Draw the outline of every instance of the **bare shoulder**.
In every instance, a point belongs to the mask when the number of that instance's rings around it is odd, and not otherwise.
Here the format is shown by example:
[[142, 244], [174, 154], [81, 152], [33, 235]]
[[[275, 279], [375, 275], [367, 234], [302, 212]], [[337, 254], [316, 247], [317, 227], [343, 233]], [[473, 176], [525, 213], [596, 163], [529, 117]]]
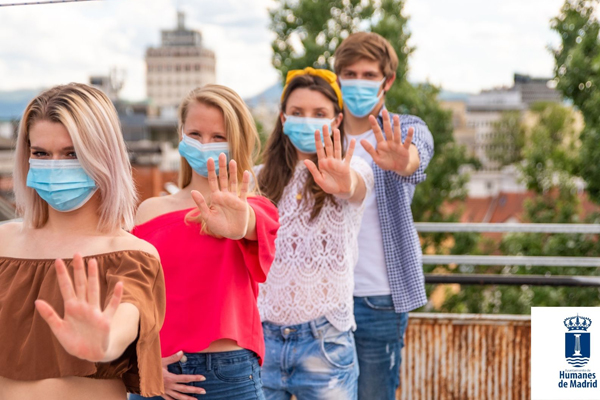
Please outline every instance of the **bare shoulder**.
[[170, 196], [165, 196], [161, 197], [153, 197], [146, 200], [141, 203], [138, 208], [136, 213], [135, 220], [135, 225], [140, 225], [160, 215], [164, 212], [165, 207], [171, 202]]
[[122, 234], [113, 238], [113, 242], [110, 247], [115, 251], [128, 251], [126, 250], [142, 251], [150, 254], [160, 260], [160, 257], [158, 252], [154, 246], [148, 242], [133, 235], [127, 232], [123, 231]]
[[12, 248], [15, 242], [15, 240], [23, 234], [23, 222], [9, 222], [0, 224], [0, 255], [7, 253], [5, 250]]

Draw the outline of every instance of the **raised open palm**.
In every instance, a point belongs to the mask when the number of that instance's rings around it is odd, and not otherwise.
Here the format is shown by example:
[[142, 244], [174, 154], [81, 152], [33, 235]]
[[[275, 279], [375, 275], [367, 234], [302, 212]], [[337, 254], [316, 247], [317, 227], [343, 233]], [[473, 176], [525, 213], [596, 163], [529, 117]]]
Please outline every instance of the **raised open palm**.
[[368, 116], [377, 141], [377, 146], [376, 150], [366, 139], [362, 139], [361, 143], [366, 151], [372, 156], [373, 160], [381, 169], [401, 172], [405, 170], [409, 164], [410, 160], [410, 147], [414, 133], [414, 128], [410, 127], [405, 140], [402, 144], [401, 133], [401, 126], [398, 114], [393, 116], [393, 128], [390, 122], [388, 110], [382, 111], [383, 127], [385, 134], [385, 138], [381, 129], [374, 116]]
[[249, 171], [244, 171], [240, 192], [238, 193], [237, 166], [235, 161], [231, 160], [229, 164], [229, 179], [227, 172], [227, 162], [225, 154], [221, 153], [219, 157], [219, 176], [217, 180], [214, 161], [210, 158], [207, 163], [209, 188], [211, 192], [210, 205], [208, 205], [203, 195], [197, 191], [192, 191], [192, 196], [197, 205], [203, 221], [208, 231], [216, 236], [237, 240], [243, 238], [247, 232], [249, 217], [249, 206], [247, 202], [250, 175]]
[[340, 138], [340, 132], [337, 128], [333, 130], [334, 136], [333, 143], [329, 134], [329, 128], [323, 125], [323, 133], [325, 148], [321, 140], [321, 135], [318, 129], [315, 133], [315, 138], [318, 162], [318, 167], [310, 160], [304, 160], [305, 164], [313, 176], [317, 184], [327, 193], [335, 195], [339, 197], [346, 198], [351, 197], [353, 188], [353, 180], [350, 165], [355, 146], [355, 140], [351, 139], [345, 158], [342, 158], [342, 146]]
[[38, 299], [35, 303], [36, 307], [43, 319], [47, 322], [55, 336], [68, 353], [79, 358], [94, 362], [104, 361], [109, 347], [110, 330], [113, 317], [120, 303], [123, 292], [123, 284], [119, 281], [115, 286], [113, 294], [107, 307], [102, 311], [100, 304], [98, 269], [96, 259], [91, 259], [88, 263], [88, 273], [86, 278], [84, 261], [80, 254], [75, 254], [73, 259], [74, 285], [70, 278], [63, 260], [57, 259], [55, 265], [59, 287], [64, 303], [64, 315], [62, 319], [47, 302]]

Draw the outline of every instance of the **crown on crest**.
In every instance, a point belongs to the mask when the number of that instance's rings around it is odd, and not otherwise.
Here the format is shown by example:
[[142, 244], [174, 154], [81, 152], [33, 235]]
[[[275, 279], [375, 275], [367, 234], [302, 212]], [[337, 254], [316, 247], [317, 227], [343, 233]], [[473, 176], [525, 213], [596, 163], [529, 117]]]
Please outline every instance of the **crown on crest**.
[[586, 331], [590, 327], [592, 322], [590, 318], [584, 317], [578, 315], [573, 317], [567, 318], [564, 320], [564, 324], [569, 331], [577, 330]]

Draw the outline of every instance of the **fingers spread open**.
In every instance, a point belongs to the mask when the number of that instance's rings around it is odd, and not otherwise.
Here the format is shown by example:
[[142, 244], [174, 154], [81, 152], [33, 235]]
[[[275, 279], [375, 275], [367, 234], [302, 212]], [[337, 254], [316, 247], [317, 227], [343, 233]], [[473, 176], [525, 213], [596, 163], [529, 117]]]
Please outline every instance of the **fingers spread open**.
[[403, 144], [406, 149], [409, 149], [410, 145], [411, 145], [414, 134], [414, 128], [412, 127], [410, 127], [408, 131], [407, 136]]
[[103, 314], [108, 317], [109, 321], [113, 317], [117, 309], [120, 304], [123, 293], [123, 283], [120, 281], [116, 283], [114, 289], [113, 294], [108, 305], [104, 311]]
[[361, 142], [360, 142], [363, 147], [371, 156], [376, 163], [379, 158], [376, 150], [366, 139], [362, 139]]
[[316, 149], [318, 160], [320, 160], [326, 158], [326, 155], [324, 150], [323, 143], [321, 138], [321, 134], [319, 130], [315, 130], [315, 141]]
[[351, 139], [350, 143], [345, 156], [344, 162], [345, 162], [348, 164], [350, 164], [354, 151], [356, 143], [356, 141], [355, 139]]
[[342, 160], [342, 147], [341, 140], [340, 136], [341, 136], [339, 129], [334, 129], [333, 132], [334, 139], [333, 143], [334, 151], [334, 157], [339, 160]]
[[237, 188], [238, 184], [237, 177], [237, 165], [234, 159], [229, 162], [229, 189], [232, 193], [237, 194]]
[[320, 172], [315, 164], [310, 160], [304, 160], [304, 162], [307, 168], [312, 175], [316, 183], [320, 185], [320, 181], [321, 183], [323, 181], [321, 172]]
[[98, 272], [98, 268], [96, 259], [91, 259], [88, 263], [88, 270], [87, 291], [87, 295], [88, 303], [95, 308], [100, 308], [100, 296]]
[[60, 291], [64, 302], [72, 300], [76, 298], [75, 291], [74, 293], [72, 282], [68, 273], [65, 263], [60, 259], [55, 260], [55, 265]]
[[323, 127], [323, 140], [325, 145], [326, 155], [328, 157], [334, 157], [333, 144], [329, 131], [329, 129], [325, 124]]
[[209, 215], [210, 211], [208, 207], [205, 199], [203, 195], [199, 192], [195, 190], [192, 190], [191, 193], [192, 198], [196, 204], [200, 212], [202, 217], [206, 219]]
[[401, 143], [401, 125], [400, 118], [398, 115], [394, 115], [393, 120], [394, 124], [393, 125], [393, 138], [394, 142], [399, 143], [397, 144]]
[[84, 260], [80, 254], [75, 254], [73, 258], [73, 266], [74, 284], [75, 292], [76, 296], [79, 301], [85, 301], [87, 296], [86, 297], [87, 287], [87, 280], [85, 270]]
[[51, 329], [55, 334], [62, 324], [62, 320], [51, 306], [46, 302], [42, 300], [36, 300], [35, 303], [36, 308], [43, 319], [47, 322]]
[[375, 117], [371, 115], [369, 116], [369, 120], [372, 129], [376, 138], [376, 140], [378, 143], [385, 140], [385, 139], [382, 132], [380, 127]]
[[216, 173], [215, 162], [211, 157], [207, 162], [208, 177], [209, 187], [210, 189], [213, 193], [219, 190], [217, 177]]
[[227, 158], [225, 154], [224, 153], [220, 153], [219, 158], [219, 174], [220, 190], [223, 192], [228, 192], [228, 188], [227, 163]]
[[240, 199], [246, 202], [249, 189], [250, 177], [250, 172], [246, 170], [245, 172], [244, 170], [243, 176], [242, 183], [240, 191]]
[[385, 133], [385, 139], [388, 140], [392, 140], [393, 138], [393, 130], [390, 121], [389, 114], [387, 110], [383, 110], [382, 115], [383, 124], [383, 128]]

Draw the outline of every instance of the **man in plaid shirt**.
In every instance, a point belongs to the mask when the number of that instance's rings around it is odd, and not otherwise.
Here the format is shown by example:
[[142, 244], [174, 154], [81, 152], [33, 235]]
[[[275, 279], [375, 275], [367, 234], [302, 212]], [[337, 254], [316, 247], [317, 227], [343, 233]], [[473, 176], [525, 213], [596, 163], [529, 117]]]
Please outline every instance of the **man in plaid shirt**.
[[410, 208], [416, 184], [426, 179], [425, 170], [434, 153], [433, 138], [426, 125], [420, 118], [410, 115], [391, 115], [385, 108], [385, 95], [395, 80], [398, 63], [397, 55], [389, 42], [378, 34], [363, 32], [349, 35], [335, 51], [335, 71], [338, 76], [344, 102], [344, 130], [358, 142], [354, 153], [372, 164], [375, 180], [375, 190], [367, 201], [359, 238], [359, 260], [355, 269], [355, 315], [357, 327], [355, 337], [360, 371], [358, 389], [358, 400], [393, 400], [399, 383], [400, 354], [408, 319], [408, 312], [424, 305], [427, 301], [424, 285], [421, 248]]

